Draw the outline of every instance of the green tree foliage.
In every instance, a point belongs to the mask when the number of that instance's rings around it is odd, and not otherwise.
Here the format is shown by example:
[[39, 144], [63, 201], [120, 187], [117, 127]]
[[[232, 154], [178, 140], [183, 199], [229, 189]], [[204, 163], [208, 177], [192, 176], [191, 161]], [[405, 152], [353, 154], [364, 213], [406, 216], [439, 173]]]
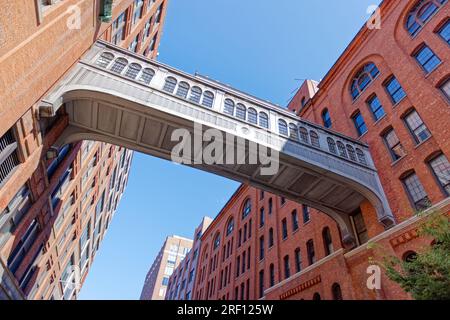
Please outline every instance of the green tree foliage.
[[381, 265], [385, 268], [387, 276], [392, 280], [397, 283], [416, 300], [450, 300], [450, 222], [448, 216], [440, 214], [436, 212], [431, 214], [426, 218], [425, 222], [421, 224], [418, 231], [420, 236], [426, 237], [434, 240], [433, 245], [425, 248], [406, 261], [402, 261], [396, 257], [385, 256]]

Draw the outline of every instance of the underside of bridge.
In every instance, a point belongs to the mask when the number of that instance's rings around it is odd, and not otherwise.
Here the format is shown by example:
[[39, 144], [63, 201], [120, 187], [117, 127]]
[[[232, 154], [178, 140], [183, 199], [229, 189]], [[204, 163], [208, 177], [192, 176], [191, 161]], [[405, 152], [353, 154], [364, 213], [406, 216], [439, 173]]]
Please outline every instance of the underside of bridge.
[[[180, 145], [180, 139], [174, 139], [180, 129], [191, 134], [189, 139], [182, 145], [193, 152], [180, 152], [187, 165], [263, 189], [317, 209], [331, 216], [340, 226], [344, 246], [353, 247], [355, 241], [349, 217], [367, 199], [376, 210], [379, 222], [387, 229], [396, 223], [388, 204], [367, 146], [360, 142], [303, 120], [281, 108], [204, 77], [190, 75], [170, 67], [103, 42], [97, 42], [41, 102], [40, 117], [52, 117], [60, 107], [64, 107], [69, 117], [69, 125], [57, 142], [55, 147], [81, 140], [97, 140], [121, 146], [168, 160], [173, 160], [173, 149]], [[223, 150], [222, 160], [211, 163], [201, 157], [208, 147], [216, 157], [218, 150]], [[277, 169], [269, 174], [268, 168]], [[217, 138], [219, 134], [223, 136], [223, 141]]]

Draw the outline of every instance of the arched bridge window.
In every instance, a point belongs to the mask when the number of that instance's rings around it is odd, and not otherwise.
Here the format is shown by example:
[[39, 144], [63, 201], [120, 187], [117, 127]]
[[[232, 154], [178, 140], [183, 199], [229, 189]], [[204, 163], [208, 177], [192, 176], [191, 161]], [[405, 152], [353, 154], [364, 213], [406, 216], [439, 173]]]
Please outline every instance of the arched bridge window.
[[446, 0], [419, 0], [415, 5], [410, 11], [407, 17], [406, 24], [406, 28], [408, 32], [411, 36], [415, 36], [423, 27], [427, 21], [429, 21], [434, 14], [448, 1]]
[[357, 157], [359, 162], [365, 165], [367, 165], [367, 162], [366, 157], [363, 151], [359, 149], [356, 149], [356, 151]]
[[278, 123], [279, 134], [286, 136], [288, 136], [288, 129], [286, 121], [285, 121], [281, 119], [280, 120], [279, 118]]
[[315, 147], [321, 148], [320, 147], [320, 143], [318, 134], [314, 131], [311, 130], [310, 132], [311, 144]]
[[330, 152], [334, 154], [337, 154], [336, 144], [334, 140], [331, 138], [327, 138], [328, 147]]
[[145, 83], [146, 84], [150, 84], [150, 83], [153, 78], [155, 74], [155, 72], [153, 70], [149, 68], [145, 68], [142, 73], [139, 80]]
[[195, 103], [200, 103], [201, 95], [202, 95], [202, 91], [199, 87], [195, 86], [191, 89], [191, 91], [190, 95], [189, 100]]
[[254, 108], [249, 108], [248, 111], [248, 122], [252, 124], [256, 124], [258, 123], [258, 119], [257, 112]]
[[171, 93], [173, 93], [177, 84], [177, 80], [176, 79], [172, 77], [167, 77], [163, 89], [165, 91]]
[[114, 63], [111, 68], [111, 71], [120, 74], [124, 70], [128, 63], [128, 62], [126, 59], [122, 58], [117, 58], [114, 62]]
[[108, 52], [103, 52], [96, 62], [97, 65], [103, 68], [107, 68], [107, 67], [111, 62], [114, 58], [114, 56], [113, 54]]
[[379, 74], [379, 70], [374, 63], [370, 62], [365, 65], [360, 69], [356, 73], [352, 81], [350, 90], [353, 100], [359, 97], [362, 92], [366, 89]]
[[309, 137], [307, 129], [303, 127], [302, 126], [299, 130], [300, 134], [300, 138], [302, 142], [309, 144]]
[[189, 90], [190, 88], [189, 84], [183, 81], [181, 81], [177, 89], [176, 95], [179, 97], [184, 98], [186, 98]]
[[224, 109], [224, 113], [233, 116], [234, 114], [234, 109], [235, 105], [233, 101], [229, 99], [226, 99], [225, 102]]
[[236, 116], [237, 118], [242, 120], [246, 120], [246, 107], [242, 104], [238, 103], [236, 109]]
[[348, 145], [346, 146], [349, 157], [352, 161], [357, 161], [356, 153], [354, 149], [351, 145]]
[[142, 68], [141, 65], [140, 65], [136, 63], [131, 63], [133, 64], [130, 64], [125, 74], [125, 76], [131, 79], [136, 79], [137, 75], [138, 75]]
[[339, 156], [346, 158], [348, 157], [347, 155], [346, 148], [344, 144], [342, 142], [338, 141], [337, 143], [337, 147], [339, 152]]
[[290, 123], [289, 126], [289, 137], [294, 140], [298, 141], [299, 137], [298, 134], [298, 129], [296, 125], [292, 123]]
[[202, 105], [209, 108], [212, 108], [214, 99], [214, 95], [213, 93], [209, 91], [205, 91], [205, 92], [203, 96]]
[[266, 113], [262, 112], [260, 112], [259, 115], [259, 124], [260, 126], [268, 129], [269, 127], [268, 115]]

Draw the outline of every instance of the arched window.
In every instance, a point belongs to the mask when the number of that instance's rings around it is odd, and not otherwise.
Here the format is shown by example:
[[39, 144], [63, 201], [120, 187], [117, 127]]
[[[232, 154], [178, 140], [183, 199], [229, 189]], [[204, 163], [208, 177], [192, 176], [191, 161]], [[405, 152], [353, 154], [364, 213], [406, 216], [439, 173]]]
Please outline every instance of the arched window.
[[122, 58], [117, 58], [114, 62], [114, 63], [111, 68], [111, 71], [120, 74], [124, 70], [128, 63], [128, 62], [126, 59]]
[[288, 131], [287, 124], [284, 120], [280, 119], [279, 118], [278, 123], [279, 134], [286, 136], [288, 136]]
[[314, 131], [310, 131], [311, 144], [315, 147], [321, 148], [320, 147], [320, 143], [318, 134]]
[[296, 248], [295, 251], [295, 261], [296, 273], [300, 272], [301, 270], [301, 253], [300, 248]]
[[201, 95], [202, 95], [202, 91], [199, 87], [195, 86], [193, 87], [192, 87], [189, 98], [189, 100], [195, 103], [200, 103]]
[[370, 62], [365, 65], [360, 69], [356, 73], [351, 83], [351, 87], [350, 89], [353, 100], [355, 100], [371, 83], [379, 74], [379, 70], [374, 63]]
[[307, 249], [308, 261], [309, 265], [311, 265], [315, 263], [316, 261], [314, 245], [314, 243], [312, 239], [310, 239], [306, 244]]
[[339, 284], [338, 283], [334, 283], [332, 286], [332, 292], [333, 300], [343, 300], [341, 288]]
[[202, 105], [209, 108], [212, 108], [214, 99], [214, 95], [213, 93], [209, 91], [205, 91], [203, 96]]
[[150, 83], [153, 78], [155, 73], [152, 69], [148, 68], [145, 68], [142, 73], [139, 80], [147, 84], [151, 84]]
[[337, 154], [336, 145], [335, 141], [331, 138], [327, 138], [328, 147], [330, 152], [334, 154]]
[[339, 156], [347, 158], [348, 157], [347, 154], [345, 146], [342, 142], [338, 141], [337, 143], [337, 147], [339, 152]]
[[248, 119], [249, 123], [253, 124], [257, 124], [258, 122], [257, 115], [257, 111], [255, 109], [251, 108], [249, 108], [248, 111]]
[[234, 109], [235, 105], [233, 101], [229, 99], [227, 99], [225, 100], [224, 109], [224, 113], [233, 116], [234, 114]]
[[356, 149], [356, 152], [358, 160], [361, 163], [367, 165], [367, 163], [365, 155], [363, 151], [359, 149]]
[[164, 85], [163, 90], [170, 93], [173, 93], [177, 84], [177, 80], [175, 78], [171, 77], [167, 77]]
[[125, 76], [131, 79], [136, 79], [136, 78], [138, 74], [142, 68], [141, 65], [140, 65], [136, 63], [131, 63], [128, 68], [125, 74]]
[[103, 52], [96, 62], [97, 65], [103, 68], [107, 68], [107, 67], [111, 62], [114, 58], [114, 56], [113, 54], [108, 52]]
[[313, 299], [313, 300], [317, 301], [321, 300], [321, 298], [320, 294], [316, 292], [315, 294], [314, 292]]
[[352, 161], [357, 161], [357, 159], [356, 154], [354, 148], [350, 145], [348, 145], [346, 146], [349, 157]]
[[306, 97], [303, 97], [301, 101], [301, 105], [303, 108], [306, 104]]
[[289, 255], [286, 255], [284, 258], [284, 271], [285, 279], [289, 278], [290, 276], [290, 268]]
[[323, 123], [326, 128], [331, 128], [332, 126], [332, 122], [330, 114], [327, 108], [322, 111], [322, 117]]
[[181, 82], [180, 82], [177, 90], [176, 95], [182, 98], [186, 98], [190, 88], [190, 85], [187, 83], [183, 81]]
[[302, 126], [299, 130], [300, 134], [300, 138], [302, 142], [309, 144], [309, 138], [307, 129], [303, 127]]
[[230, 218], [227, 224], [226, 234], [227, 236], [231, 234], [233, 232], [234, 228], [234, 219], [232, 218]]
[[220, 233], [217, 233], [217, 234], [214, 239], [214, 249], [217, 249], [219, 247], [220, 243]]
[[271, 228], [269, 229], [269, 233], [268, 248], [269, 248], [273, 247], [274, 243], [274, 237], [273, 228]]
[[238, 103], [236, 109], [236, 116], [237, 118], [242, 120], [246, 120], [246, 107], [242, 104]]
[[247, 199], [244, 204], [242, 211], [242, 219], [243, 219], [248, 216], [251, 212], [251, 200], [249, 199]]
[[259, 115], [259, 125], [264, 128], [267, 128], [268, 130], [269, 126], [268, 115], [266, 113], [262, 112], [260, 112]]
[[406, 22], [406, 28], [411, 36], [415, 36], [422, 28], [425, 24], [434, 14], [436, 12], [448, 1], [446, 0], [419, 0], [415, 5], [410, 11], [407, 17]]
[[326, 257], [327, 256], [334, 252], [331, 235], [329, 227], [325, 227], [322, 232], [322, 236], [324, 245], [325, 253]]
[[290, 138], [294, 140], [298, 140], [299, 139], [298, 134], [298, 129], [296, 125], [292, 123], [290, 123], [289, 126], [289, 134]]
[[274, 264], [270, 264], [269, 270], [270, 272], [270, 287], [273, 287], [275, 284], [275, 273]]

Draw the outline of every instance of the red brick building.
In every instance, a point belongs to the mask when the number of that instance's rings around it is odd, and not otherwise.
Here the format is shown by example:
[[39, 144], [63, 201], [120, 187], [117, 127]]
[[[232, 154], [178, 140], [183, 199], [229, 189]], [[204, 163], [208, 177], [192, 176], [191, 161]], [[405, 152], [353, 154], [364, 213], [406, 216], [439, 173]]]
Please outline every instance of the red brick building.
[[[369, 203], [361, 205], [361, 210], [354, 213], [352, 223], [357, 239], [357, 247], [344, 250], [336, 223], [325, 214], [244, 185], [239, 188], [203, 235], [193, 295], [194, 299], [407, 299], [408, 295], [397, 285], [382, 275], [380, 290], [371, 290], [367, 286], [369, 258], [378, 254], [365, 245], [368, 241], [378, 243], [386, 252], [402, 259], [430, 244], [431, 240], [418, 237], [416, 230], [419, 219], [414, 213], [424, 210], [448, 212], [450, 203], [450, 105], [450, 6], [446, 0], [384, 1], [380, 4], [381, 29], [374, 29], [364, 26], [321, 82], [305, 81], [287, 108], [299, 116], [369, 144], [381, 181], [397, 224], [387, 231], [382, 227]], [[358, 156], [351, 148], [328, 141], [330, 151], [350, 159]]]
[[101, 142], [78, 142], [56, 150], [52, 146], [67, 125], [68, 119], [63, 107], [54, 118], [40, 118], [37, 103], [97, 39], [103, 39], [149, 57], [156, 58], [166, 11], [166, 0], [81, 0], [33, 0], [29, 1], [1, 1], [0, 22], [0, 120], [0, 299], [76, 299], [80, 288], [73, 285], [77, 266], [83, 283], [126, 186], [133, 152]]

